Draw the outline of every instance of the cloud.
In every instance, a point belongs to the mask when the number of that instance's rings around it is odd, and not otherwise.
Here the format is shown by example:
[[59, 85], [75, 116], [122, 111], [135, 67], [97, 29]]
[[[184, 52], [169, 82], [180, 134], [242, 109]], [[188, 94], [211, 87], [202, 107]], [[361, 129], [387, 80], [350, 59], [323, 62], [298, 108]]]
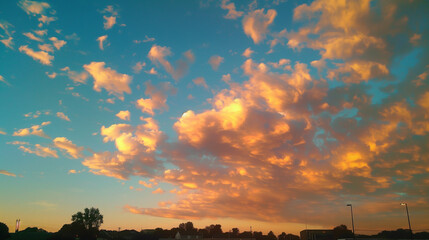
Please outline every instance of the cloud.
[[145, 186], [147, 188], [153, 188], [154, 184], [155, 185], [157, 184], [150, 183], [144, 182], [146, 181], [139, 180], [139, 184]]
[[57, 117], [58, 117], [64, 120], [69, 121], [70, 121], [69, 117], [65, 115], [65, 114], [61, 112], [58, 112], [56, 113]]
[[97, 40], [99, 43], [99, 48], [102, 50], [104, 50], [103, 44], [106, 39], [107, 39], [108, 35], [104, 35], [99, 37], [98, 36]]
[[48, 52], [42, 51], [37, 51], [37, 52], [33, 50], [26, 45], [22, 46], [20, 46], [19, 51], [24, 53], [31, 57], [35, 60], [37, 60], [41, 63], [45, 65], [51, 65], [51, 61], [55, 58], [47, 53]]
[[84, 149], [84, 147], [79, 147], [72, 143], [73, 142], [64, 137], [58, 137], [53, 140], [54, 146], [58, 148], [68, 154], [70, 157], [75, 159], [83, 157], [82, 152]]
[[148, 71], [145, 71], [145, 73], [153, 75], [157, 75], [159, 73], [154, 69], [156, 68], [152, 68]]
[[34, 148], [22, 146], [19, 146], [19, 149], [27, 153], [34, 154], [41, 157], [49, 157], [58, 158], [57, 151], [52, 149], [48, 147], [41, 146], [40, 144], [36, 144], [35, 143]]
[[47, 52], [54, 52], [53, 46], [50, 44], [42, 44], [44, 45], [39, 44], [38, 46], [40, 50]]
[[16, 177], [16, 174], [10, 172], [5, 170], [0, 170], [0, 174], [2, 174], [8, 176]]
[[213, 70], [218, 70], [218, 69], [220, 65], [224, 60], [224, 58], [220, 56], [216, 55], [210, 57], [209, 61], [208, 61], [211, 66]]
[[169, 47], [162, 47], [157, 45], [153, 45], [150, 50], [148, 54], [148, 57], [153, 63], [158, 64], [158, 63], [162, 65], [167, 72], [173, 77], [173, 79], [177, 80], [184, 76], [188, 69], [190, 64], [194, 61], [194, 56], [192, 52], [188, 51], [184, 53], [184, 59], [179, 59], [176, 63], [176, 67], [173, 67], [169, 61], [164, 59], [172, 54]]
[[[413, 47], [416, 42], [410, 39], [417, 39], [415, 33], [407, 30], [407, 20], [404, 14], [410, 6], [405, 6], [395, 2], [380, 2], [373, 6], [367, 0], [361, 4], [338, 5], [334, 8], [330, 8], [331, 4], [327, 1], [315, 1], [309, 5], [303, 4], [297, 7], [294, 11], [294, 20], [306, 23], [305, 26], [296, 31], [291, 31], [288, 35], [288, 47], [299, 49], [303, 47], [319, 50], [321, 57], [320, 61], [326, 62], [338, 60], [345, 62], [341, 64], [337, 64], [338, 70], [331, 70], [328, 74], [348, 83], [356, 83], [360, 81], [367, 81], [373, 78], [385, 78], [390, 75], [389, 64], [391, 64], [393, 54], [407, 51]], [[400, 32], [405, 32], [410, 41], [403, 44], [390, 40], [389, 36], [395, 35]], [[373, 19], [379, 17], [380, 11], [386, 14], [384, 18], [380, 21], [373, 21]], [[317, 16], [309, 21], [308, 16]]]
[[45, 138], [50, 138], [49, 136], [44, 133], [43, 129], [41, 129], [41, 126], [45, 126], [50, 124], [50, 122], [44, 122], [40, 125], [34, 125], [29, 128], [20, 129], [20, 130], [14, 132], [13, 135], [14, 136], [28, 136], [33, 135]]
[[251, 50], [250, 47], [246, 49], [245, 50], [242, 55], [243, 56], [247, 58], [250, 58], [252, 53], [253, 53], [255, 52]]
[[42, 27], [44, 25], [42, 24], [47, 24], [47, 26], [50, 22], [55, 21], [58, 19], [54, 17], [49, 17], [44, 15], [40, 15], [42, 16], [37, 20], [40, 22], [38, 26], [38, 27]]
[[[26, 114], [24, 114], [24, 117], [29, 118], [37, 118], [41, 116], [42, 115], [50, 115], [50, 111], [48, 110], [44, 110], [46, 111], [37, 111], [33, 113], [34, 112], [30, 112]], [[50, 122], [44, 122], [40, 125], [44, 126], [50, 124]]]
[[155, 189], [157, 190], [152, 191], [153, 194], [163, 194], [165, 191], [163, 189], [159, 188]]
[[136, 65], [133, 66], [133, 69], [134, 73], [138, 74], [138, 72], [139, 74], [145, 65], [146, 67], [146, 63], [144, 62], [137, 62]]
[[229, 74], [224, 75], [222, 77], [222, 81], [226, 82], [227, 83], [231, 81], [231, 75]]
[[103, 11], [100, 12], [105, 13], [107, 13], [111, 16], [103, 16], [104, 20], [105, 20], [104, 25], [104, 29], [107, 30], [112, 28], [116, 23], [116, 17], [118, 16], [118, 12], [114, 9], [112, 5], [108, 5]]
[[5, 80], [3, 76], [0, 75], [0, 82], [2, 82], [7, 85], [10, 86], [12, 85], [7, 81]]
[[130, 120], [130, 113], [127, 109], [126, 111], [121, 111], [116, 114], [117, 117], [123, 120], [128, 121]]
[[30, 39], [36, 41], [43, 42], [43, 40], [41, 38], [37, 37], [32, 33], [30, 32], [26, 32], [28, 33], [23, 33], [23, 35], [24, 35]]
[[64, 71], [68, 72], [67, 73], [68, 78], [72, 80], [73, 82], [77, 84], [81, 83], [82, 84], [86, 84], [87, 79], [88, 77], [88, 73], [83, 71], [84, 72], [79, 73], [75, 71], [70, 70], [70, 68], [69, 67], [65, 67], [59, 70]]
[[60, 50], [67, 42], [63, 40], [60, 40], [55, 37], [52, 37], [48, 39], [53, 42], [54, 47], [58, 50]]
[[114, 141], [117, 151], [113, 152], [107, 152], [95, 153], [86, 159], [81, 163], [89, 168], [91, 172], [98, 175], [103, 175], [125, 180], [131, 175], [146, 176], [152, 176], [162, 168], [159, 162], [155, 159], [155, 150], [158, 144], [163, 141], [164, 137], [163, 133], [159, 129], [157, 122], [151, 118], [143, 118], [144, 124], [133, 126], [126, 124], [114, 124], [107, 128], [103, 126], [101, 129], [101, 135], [104, 136], [104, 142]]
[[49, 4], [45, 2], [41, 2], [25, 0], [21, 0], [20, 2], [19, 0], [18, 6], [22, 8], [28, 15], [33, 15], [33, 16], [37, 15], [42, 14], [44, 13], [46, 9], [50, 8], [50, 6]]
[[146, 87], [145, 94], [151, 97], [147, 99], [142, 98], [138, 99], [136, 103], [136, 107], [142, 111], [143, 113], [147, 113], [154, 116], [154, 110], [157, 109], [164, 110], [168, 110], [167, 101], [167, 94], [175, 94], [176, 90], [169, 82], [164, 82], [160, 83], [156, 86], [152, 85], [150, 81], [145, 82]]
[[57, 76], [57, 73], [55, 72], [53, 72], [50, 74], [47, 72], [44, 73], [50, 78], [53, 79]]
[[146, 34], [145, 36], [145, 40], [144, 38], [143, 42], [150, 42], [155, 41], [155, 38], [151, 37], [148, 37]]
[[10, 37], [6, 39], [1, 39], [0, 42], [1, 42], [7, 47], [11, 49], [13, 49], [13, 41], [12, 43], [13, 38], [11, 37]]
[[112, 28], [116, 23], [116, 17], [114, 16], [106, 17], [108, 16], [103, 16], [104, 20], [105, 20], [104, 25], [104, 29], [107, 30]]
[[[394, 213], [382, 204], [404, 198], [426, 202], [429, 163], [427, 143], [429, 131], [429, 90], [423, 79], [427, 79], [426, 57], [418, 58], [415, 66], [407, 70], [407, 76], [393, 82], [387, 77], [392, 60], [406, 56], [415, 50], [405, 34], [394, 34], [397, 26], [401, 27], [404, 21], [393, 20], [388, 13], [411, 22], [410, 15], [400, 15], [403, 5], [397, 6], [395, 2], [385, 2], [375, 6], [374, 13], [369, 13], [370, 4], [366, 2], [353, 6], [340, 6], [324, 1], [316, 1], [314, 6], [302, 18], [312, 20], [301, 26], [304, 41], [302, 46], [320, 50], [321, 59], [311, 62], [314, 67], [325, 67], [328, 77], [336, 77], [347, 84], [338, 84], [325, 80], [325, 76], [317, 77], [311, 75], [307, 65], [299, 62], [292, 63], [289, 59], [281, 59], [277, 62], [257, 62], [248, 58], [242, 66], [246, 81], [229, 85], [229, 89], [220, 90], [209, 102], [211, 107], [200, 111], [187, 110], [174, 125], [179, 141], [161, 146], [164, 155], [175, 168], [166, 170], [156, 179], [174, 185], [178, 190], [189, 190], [171, 205], [153, 208], [124, 207], [131, 212], [153, 216], [186, 219], [198, 219], [215, 217], [226, 217], [274, 222], [304, 222], [307, 215], [312, 217], [309, 222], [335, 224], [342, 213], [332, 214], [344, 202], [354, 201], [366, 207], [364, 221], [379, 216], [389, 217]], [[389, 86], [379, 90], [388, 95], [379, 103], [372, 102], [376, 95], [370, 89], [380, 82]], [[413, 19], [420, 19], [424, 11], [420, 11]], [[406, 186], [419, 186], [419, 192]], [[427, 207], [419, 207], [419, 211], [428, 212]], [[298, 7], [301, 15], [306, 11]], [[428, 55], [425, 48], [421, 55]], [[376, 24], [378, 31], [371, 28]], [[399, 51], [401, 44], [406, 48]]]
[[[288, 59], [281, 59], [277, 62], [269, 62], [270, 65], [277, 69], [281, 69], [280, 68], [284, 70], [292, 71], [292, 67], [290, 66], [290, 62], [292, 62]], [[313, 66], [313, 63], [312, 64]]]
[[204, 78], [203, 77], [199, 77], [197, 78], [196, 78], [192, 80], [195, 85], [202, 86], [207, 89], [208, 89], [208, 85], [206, 83]]
[[228, 12], [226, 16], [224, 16], [224, 18], [229, 19], [236, 19], [242, 16], [243, 14], [243, 12], [241, 11], [236, 11], [236, 8], [234, 3], [229, 3], [228, 4], [229, 0], [222, 0], [221, 7], [223, 9], [228, 10]]
[[4, 33], [8, 36], [9, 36], [10, 38], [11, 34], [9, 30], [10, 27], [13, 27], [13, 25], [6, 21], [2, 20], [0, 20], [0, 28], [3, 29]]
[[128, 75], [118, 73], [114, 70], [109, 67], [105, 68], [105, 62], [91, 62], [91, 63], [83, 66], [85, 70], [89, 72], [94, 79], [94, 85], [93, 89], [98, 92], [103, 88], [111, 94], [117, 97], [122, 100], [124, 100], [123, 94], [126, 93], [131, 94], [131, 90], [129, 86], [132, 80], [132, 77]]
[[243, 27], [245, 34], [251, 37], [253, 41], [257, 44], [264, 40], [268, 31], [268, 27], [272, 24], [277, 14], [277, 12], [273, 9], [269, 9], [265, 15], [264, 13], [264, 9], [258, 9], [247, 14], [243, 19]]

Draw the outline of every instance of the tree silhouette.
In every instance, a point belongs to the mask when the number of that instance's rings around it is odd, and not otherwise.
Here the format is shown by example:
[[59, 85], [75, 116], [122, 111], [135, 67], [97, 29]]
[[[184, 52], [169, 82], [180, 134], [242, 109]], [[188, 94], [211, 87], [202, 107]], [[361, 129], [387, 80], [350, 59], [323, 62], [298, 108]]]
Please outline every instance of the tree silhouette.
[[100, 226], [103, 222], [103, 215], [101, 215], [99, 210], [100, 209], [91, 207], [90, 209], [86, 208], [85, 208], [83, 213], [81, 212], [75, 213], [77, 214], [72, 215], [72, 222], [75, 223], [82, 224], [87, 230], [91, 230], [95, 229], [98, 230]]
[[339, 225], [333, 229], [335, 239], [344, 238], [349, 238], [353, 237], [353, 232], [351, 230], [347, 229], [347, 226], [345, 225]]
[[5, 224], [1, 222], [0, 223], [0, 240], [8, 239], [10, 237], [9, 233], [9, 229], [6, 224]]
[[101, 215], [99, 210], [100, 209], [91, 207], [90, 209], [86, 208], [85, 207], [84, 212], [77, 212], [76, 214], [72, 215], [72, 226], [81, 226], [83, 229], [78, 234], [81, 240], [88, 239], [88, 240], [97, 239], [97, 233], [98, 235], [100, 225], [103, 223], [103, 215]]

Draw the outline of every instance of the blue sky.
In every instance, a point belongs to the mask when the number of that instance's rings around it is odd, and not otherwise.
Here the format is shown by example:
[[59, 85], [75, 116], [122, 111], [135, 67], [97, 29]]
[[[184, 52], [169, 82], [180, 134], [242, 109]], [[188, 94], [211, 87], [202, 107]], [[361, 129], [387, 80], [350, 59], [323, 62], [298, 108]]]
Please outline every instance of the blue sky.
[[24, 226], [37, 226], [56, 232], [73, 214], [86, 207], [97, 206], [105, 216], [104, 229], [172, 227], [184, 221], [192, 221], [201, 228], [212, 223], [221, 223], [226, 231], [235, 226], [246, 231], [251, 224], [254, 230], [298, 233], [307, 224], [314, 227], [331, 227], [348, 222], [346, 203], [353, 203], [357, 212], [356, 220], [362, 229], [391, 229], [407, 227], [400, 202], [407, 201], [413, 212], [413, 225], [424, 230], [424, 216], [428, 215], [427, 201], [429, 181], [428, 137], [429, 127], [429, 101], [427, 53], [427, 2], [369, 1], [340, 3], [327, 1], [104, 1], [42, 2], [22, 0], [0, 3], [0, 110], [3, 116], [0, 120], [0, 187], [5, 196], [1, 200], [1, 221], [13, 228], [14, 220], [21, 217]]

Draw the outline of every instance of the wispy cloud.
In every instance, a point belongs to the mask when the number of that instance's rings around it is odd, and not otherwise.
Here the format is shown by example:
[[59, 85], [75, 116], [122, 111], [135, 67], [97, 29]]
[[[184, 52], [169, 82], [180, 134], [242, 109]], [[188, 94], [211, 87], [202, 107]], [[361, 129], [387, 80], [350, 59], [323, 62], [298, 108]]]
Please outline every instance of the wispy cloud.
[[16, 174], [10, 172], [5, 170], [0, 170], [0, 174], [8, 176], [16, 177]]
[[30, 48], [26, 45], [22, 46], [19, 49], [20, 52], [23, 52], [34, 59], [45, 65], [51, 65], [51, 61], [55, 58], [53, 56], [49, 55], [50, 54], [44, 51], [35, 51]]

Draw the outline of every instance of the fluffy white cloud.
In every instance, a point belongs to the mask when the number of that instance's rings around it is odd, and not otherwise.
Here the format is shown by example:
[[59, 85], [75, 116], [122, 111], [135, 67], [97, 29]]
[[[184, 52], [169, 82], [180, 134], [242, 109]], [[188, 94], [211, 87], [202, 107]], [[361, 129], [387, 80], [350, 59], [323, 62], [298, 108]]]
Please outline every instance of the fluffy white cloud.
[[132, 77], [128, 75], [118, 73], [114, 70], [109, 67], [106, 68], [104, 62], [91, 62], [91, 63], [83, 66], [85, 70], [90, 73], [94, 80], [94, 85], [93, 90], [100, 92], [103, 87], [110, 94], [116, 95], [119, 99], [124, 100], [123, 94], [126, 93], [130, 94], [131, 90], [129, 86], [132, 80]]

